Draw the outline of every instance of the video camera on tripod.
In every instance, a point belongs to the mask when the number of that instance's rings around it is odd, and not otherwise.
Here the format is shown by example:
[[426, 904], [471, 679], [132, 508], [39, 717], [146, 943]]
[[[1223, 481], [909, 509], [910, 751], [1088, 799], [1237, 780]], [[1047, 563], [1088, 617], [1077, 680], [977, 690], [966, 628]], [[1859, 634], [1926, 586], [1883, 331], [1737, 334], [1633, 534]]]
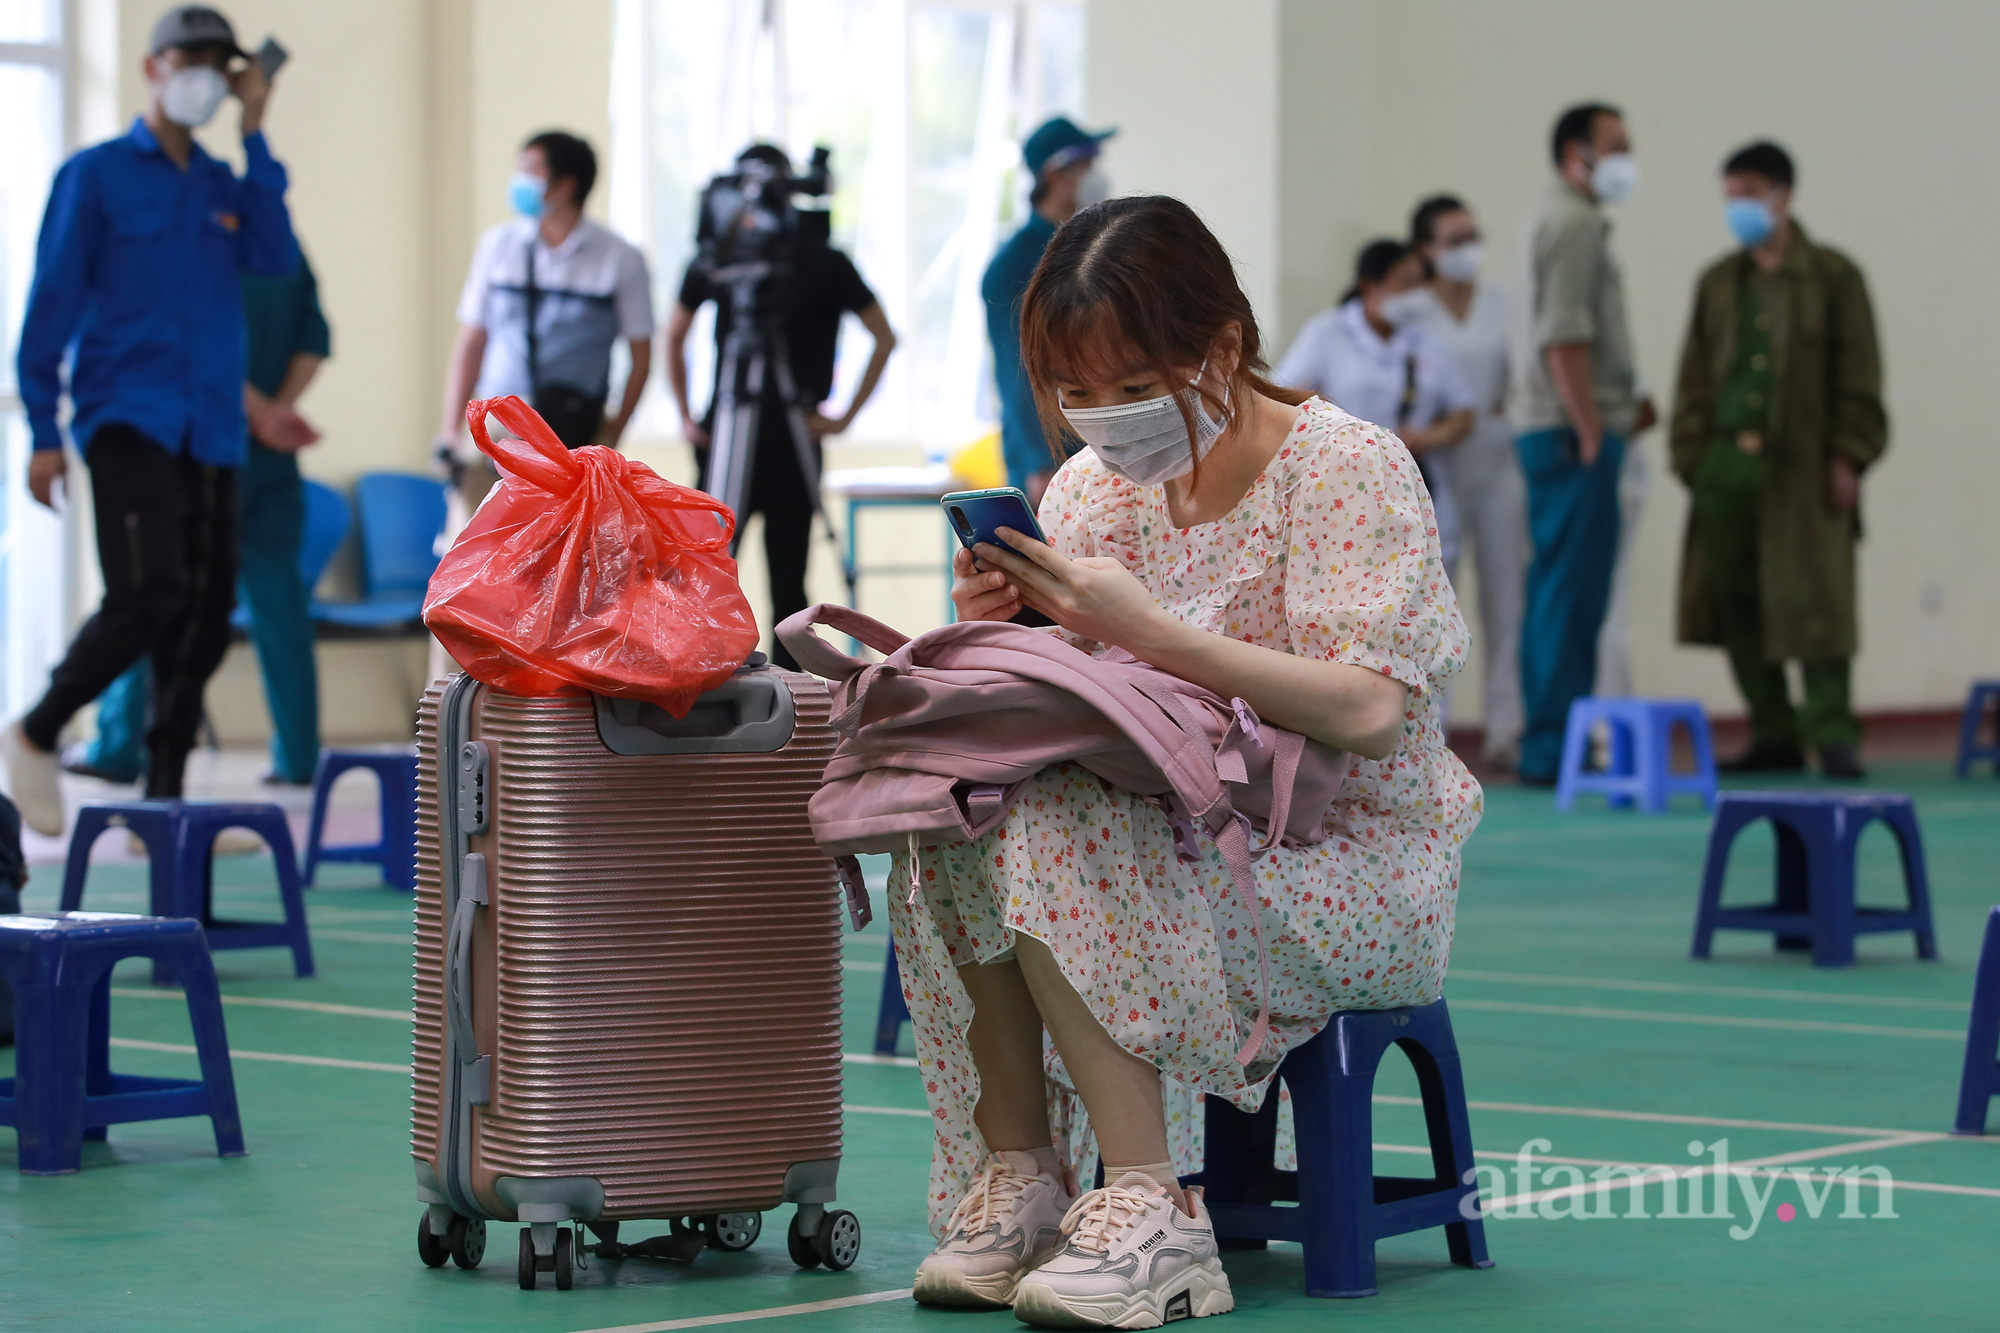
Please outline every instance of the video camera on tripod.
[[705, 487], [738, 517], [738, 543], [755, 467], [761, 413], [768, 395], [784, 416], [813, 508], [844, 572], [852, 604], [856, 577], [822, 504], [818, 452], [807, 424], [807, 413], [818, 405], [800, 402], [782, 320], [801, 248], [830, 243], [830, 214], [824, 209], [800, 209], [794, 201], [800, 196], [823, 197], [833, 190], [828, 147], [815, 147], [805, 174], [796, 175], [757, 155], [740, 158], [733, 173], [715, 176], [703, 190], [698, 211], [696, 268], [718, 292], [725, 292], [730, 322], [721, 350]]

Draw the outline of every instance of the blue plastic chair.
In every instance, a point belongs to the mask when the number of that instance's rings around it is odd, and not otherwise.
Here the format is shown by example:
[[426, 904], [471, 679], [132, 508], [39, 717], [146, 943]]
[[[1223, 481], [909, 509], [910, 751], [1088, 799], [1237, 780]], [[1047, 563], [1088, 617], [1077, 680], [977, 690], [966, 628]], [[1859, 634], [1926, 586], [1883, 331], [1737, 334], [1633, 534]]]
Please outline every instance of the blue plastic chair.
[[[1352, 1298], [1377, 1294], [1374, 1249], [1380, 1238], [1442, 1226], [1453, 1264], [1489, 1269], [1461, 1068], [1446, 1004], [1441, 1000], [1422, 1007], [1337, 1014], [1325, 1030], [1284, 1057], [1276, 1076], [1292, 1093], [1299, 1171], [1279, 1171], [1274, 1167], [1279, 1099], [1274, 1090], [1257, 1113], [1240, 1112], [1218, 1095], [1205, 1096], [1205, 1170], [1182, 1179], [1186, 1185], [1202, 1185], [1218, 1239], [1251, 1244], [1281, 1239], [1303, 1243], [1308, 1296]], [[1417, 1074], [1433, 1162], [1431, 1177], [1385, 1177], [1373, 1175], [1372, 1092], [1379, 1064], [1392, 1045], [1404, 1049]]]
[[[309, 597], [344, 540], [351, 521], [348, 503], [338, 491], [322, 483], [308, 480], [304, 482], [305, 498], [305, 523], [300, 552], [300, 576]], [[251, 623], [247, 600], [239, 593], [237, 606], [231, 617], [232, 627], [248, 633]]]
[[[1852, 963], [1857, 934], [1912, 930], [1920, 959], [1937, 957], [1922, 842], [1911, 798], [1906, 795], [1806, 792], [1724, 793], [1711, 828], [1691, 955], [1707, 959], [1716, 929], [1771, 931], [1779, 950], [1811, 950], [1815, 966], [1836, 967]], [[1719, 904], [1730, 850], [1737, 833], [1759, 819], [1770, 819], [1776, 836], [1775, 896], [1771, 903], [1758, 907], [1724, 908]], [[1856, 850], [1861, 832], [1876, 819], [1890, 827], [1900, 847], [1908, 904], [1905, 909], [1860, 908], [1855, 901]]]
[[[1556, 794], [1556, 809], [1570, 811], [1578, 793], [1602, 793], [1612, 808], [1626, 808], [1636, 804], [1647, 813], [1666, 812], [1674, 793], [1694, 792], [1710, 810], [1715, 807], [1718, 785], [1712, 742], [1706, 715], [1698, 701], [1589, 696], [1574, 701], [1568, 714], [1563, 754]], [[1599, 720], [1609, 724], [1611, 745], [1608, 766], [1603, 772], [1586, 771], [1591, 731]], [[1687, 728], [1692, 742], [1696, 768], [1690, 775], [1672, 772], [1671, 735], [1676, 725]]]
[[1983, 744], [1979, 738], [1988, 709], [2000, 709], [2000, 680], [1981, 680], [1971, 686], [1962, 716], [1955, 775], [1960, 778], [1968, 776], [1975, 762], [1993, 763], [1996, 774], [2000, 774], [2000, 711], [1996, 711], [1995, 738], [1993, 744]]
[[898, 1046], [902, 1025], [912, 1020], [901, 984], [895, 944], [892, 939], [888, 945], [879, 1005], [874, 1051], [879, 1055], [894, 1055]]
[[390, 630], [405, 628], [418, 622], [429, 580], [440, 560], [435, 544], [446, 522], [446, 484], [439, 480], [414, 474], [376, 473], [364, 475], [356, 485], [356, 508], [361, 536], [361, 601], [351, 603], [313, 602], [312, 615], [323, 623], [357, 629]]
[[[205, 930], [208, 948], [215, 950], [278, 947], [291, 949], [298, 978], [314, 976], [315, 966], [289, 827], [282, 807], [273, 804], [181, 801], [121, 801], [88, 804], [79, 811], [69, 846], [61, 904], [64, 911], [81, 909], [92, 846], [101, 834], [114, 827], [126, 827], [143, 841], [148, 851], [150, 908], [153, 916], [193, 918]], [[261, 837], [271, 849], [284, 918], [280, 923], [253, 923], [217, 919], [212, 912], [212, 847], [218, 834], [227, 828], [245, 828]], [[174, 984], [171, 960], [155, 959], [154, 984]]]
[[[378, 866], [388, 887], [414, 892], [415, 806], [417, 758], [411, 751], [321, 750], [314, 777], [313, 804], [302, 877], [305, 887], [313, 887], [321, 861], [370, 863]], [[376, 775], [379, 791], [380, 835], [374, 843], [324, 846], [323, 835], [331, 788], [342, 774], [362, 768]]]
[[1992, 1098], [2000, 1092], [2000, 1008], [2000, 906], [1990, 910], [1976, 974], [1954, 1133], [1960, 1135], [1984, 1135]]
[[[219, 1156], [242, 1156], [245, 1151], [216, 976], [198, 921], [117, 914], [65, 913], [0, 916], [0, 972], [12, 988], [15, 1009], [16, 1077], [0, 1080], [0, 1122], [17, 1128], [20, 1172], [31, 1175], [69, 1174], [80, 1170], [82, 1141], [105, 1139], [110, 1124], [189, 1116], [210, 1117]], [[202, 1074], [198, 1080], [116, 1074], [108, 1063], [111, 970], [119, 960], [135, 956], [152, 958], [182, 978]]]

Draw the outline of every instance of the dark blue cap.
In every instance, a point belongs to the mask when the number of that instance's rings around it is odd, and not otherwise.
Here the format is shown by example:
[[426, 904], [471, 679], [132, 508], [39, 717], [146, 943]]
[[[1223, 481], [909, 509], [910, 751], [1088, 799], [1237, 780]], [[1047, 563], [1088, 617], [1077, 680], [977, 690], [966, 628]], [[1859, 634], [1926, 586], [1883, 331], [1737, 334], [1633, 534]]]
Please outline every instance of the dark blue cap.
[[1080, 156], [1095, 155], [1100, 144], [1117, 133], [1116, 128], [1095, 132], [1084, 131], [1067, 117], [1057, 116], [1046, 121], [1031, 133], [1023, 143], [1023, 158], [1031, 174], [1038, 176], [1052, 160], [1063, 166]]

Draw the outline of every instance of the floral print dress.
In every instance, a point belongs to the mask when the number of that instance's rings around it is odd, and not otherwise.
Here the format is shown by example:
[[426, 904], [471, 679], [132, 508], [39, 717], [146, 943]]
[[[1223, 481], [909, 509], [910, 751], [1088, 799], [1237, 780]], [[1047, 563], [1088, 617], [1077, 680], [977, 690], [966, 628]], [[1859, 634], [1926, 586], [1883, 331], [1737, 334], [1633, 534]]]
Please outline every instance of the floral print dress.
[[[1041, 939], [1115, 1041], [1161, 1067], [1172, 1149], [1183, 1172], [1199, 1165], [1199, 1094], [1220, 1094], [1247, 1111], [1261, 1105], [1281, 1055], [1321, 1031], [1336, 1011], [1427, 1003], [1439, 996], [1452, 940], [1461, 848], [1481, 814], [1481, 789], [1445, 744], [1439, 705], [1444, 684], [1463, 664], [1469, 636], [1443, 569], [1433, 508], [1411, 455], [1394, 435], [1318, 399], [1307, 402], [1279, 452], [1233, 511], [1216, 522], [1177, 529], [1159, 487], [1141, 488], [1113, 475], [1086, 449], [1054, 476], [1039, 514], [1050, 544], [1072, 557], [1113, 556], [1134, 573], [1169, 613], [1191, 625], [1287, 653], [1365, 666], [1409, 686], [1402, 742], [1384, 761], [1356, 760], [1329, 813], [1325, 842], [1270, 851], [1253, 866], [1270, 967], [1270, 1038], [1247, 1070], [1233, 1059], [1259, 1008], [1259, 966], [1248, 917], [1220, 854], [1205, 837], [1199, 862], [1178, 862], [1168, 816], [1074, 764], [1056, 764], [1030, 780], [1001, 824], [975, 841], [925, 847], [896, 858], [889, 879], [894, 936], [935, 1132], [929, 1217], [939, 1228], [988, 1155], [972, 1117], [980, 1086], [965, 1038], [973, 1011], [955, 969], [1010, 958], [1016, 932]], [[1082, 1107], [1051, 1050], [1050, 1109], [1058, 1146], [1083, 1179], [1096, 1151]]]

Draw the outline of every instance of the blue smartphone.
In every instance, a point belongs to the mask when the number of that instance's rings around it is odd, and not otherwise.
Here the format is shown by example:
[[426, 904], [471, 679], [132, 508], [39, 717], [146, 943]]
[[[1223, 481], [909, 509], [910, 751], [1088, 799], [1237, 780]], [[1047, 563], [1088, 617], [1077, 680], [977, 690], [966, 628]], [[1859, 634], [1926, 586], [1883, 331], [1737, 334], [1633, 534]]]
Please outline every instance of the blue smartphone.
[[[1014, 486], [950, 493], [940, 498], [948, 520], [963, 547], [970, 551], [979, 543], [1007, 547], [997, 534], [999, 528], [1005, 527], [1041, 540], [1045, 538], [1023, 492]], [[1025, 605], [1011, 622], [1028, 626], [1045, 627], [1056, 623], [1041, 613]]]

